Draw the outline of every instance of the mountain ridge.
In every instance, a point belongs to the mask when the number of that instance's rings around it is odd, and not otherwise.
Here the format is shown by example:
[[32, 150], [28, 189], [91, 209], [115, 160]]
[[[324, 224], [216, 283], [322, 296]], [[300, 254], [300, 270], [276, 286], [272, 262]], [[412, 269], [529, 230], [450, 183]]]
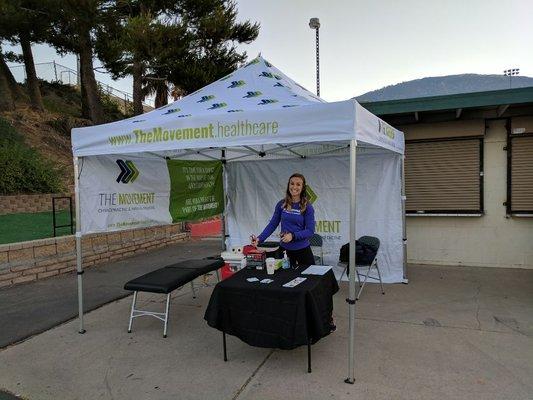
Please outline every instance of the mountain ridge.
[[[509, 77], [501, 75], [461, 74], [443, 76], [422, 78], [386, 86], [380, 89], [374, 90], [355, 97], [359, 102], [369, 102], [395, 100], [424, 97], [436, 96], [497, 90], [509, 89]], [[533, 87], [533, 78], [525, 76], [512, 76], [512, 88]]]

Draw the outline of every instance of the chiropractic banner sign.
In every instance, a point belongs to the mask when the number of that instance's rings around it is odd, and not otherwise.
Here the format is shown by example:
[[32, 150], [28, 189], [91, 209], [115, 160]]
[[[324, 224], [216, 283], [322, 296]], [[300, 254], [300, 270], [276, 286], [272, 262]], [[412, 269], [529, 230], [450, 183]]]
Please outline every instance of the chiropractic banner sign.
[[128, 154], [130, 155], [107, 155], [84, 158], [80, 168], [80, 187], [81, 229], [83, 234], [96, 232], [113, 231], [202, 219], [220, 214], [223, 210], [222, 163], [217, 161], [191, 161], [171, 160]]

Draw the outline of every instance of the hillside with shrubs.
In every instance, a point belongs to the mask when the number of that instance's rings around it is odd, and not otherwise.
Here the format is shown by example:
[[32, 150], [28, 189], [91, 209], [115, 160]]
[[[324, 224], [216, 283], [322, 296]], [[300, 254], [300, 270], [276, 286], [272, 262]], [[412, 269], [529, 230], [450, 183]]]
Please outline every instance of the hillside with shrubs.
[[[43, 193], [56, 193], [73, 190], [73, 167], [70, 134], [72, 128], [92, 125], [91, 121], [82, 117], [80, 92], [76, 87], [55, 83], [39, 81], [45, 111], [35, 110], [24, 98], [16, 102], [14, 110], [0, 112], [0, 167], [2, 171], [0, 175], [0, 195]], [[112, 122], [132, 115], [129, 109], [125, 115], [114, 99], [101, 93], [106, 122]], [[19, 85], [24, 95], [27, 93], [24, 85]]]

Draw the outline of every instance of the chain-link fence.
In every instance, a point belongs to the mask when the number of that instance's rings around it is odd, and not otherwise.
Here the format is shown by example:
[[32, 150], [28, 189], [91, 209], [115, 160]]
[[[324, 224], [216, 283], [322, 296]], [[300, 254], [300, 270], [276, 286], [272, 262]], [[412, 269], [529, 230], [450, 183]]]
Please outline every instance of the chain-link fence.
[[[39, 63], [35, 63], [36, 72], [39, 79], [51, 82], [59, 82], [66, 85], [75, 86], [80, 86], [79, 77], [77, 71], [57, 63], [54, 60], [53, 62]], [[124, 102], [124, 109], [127, 109], [129, 104], [133, 103], [133, 95], [113, 87], [108, 84], [101, 82], [97, 80], [98, 85], [103, 93], [121, 100]], [[23, 83], [26, 79], [26, 72], [23, 64], [18, 65], [9, 65], [10, 69], [17, 82]], [[152, 97], [146, 97], [143, 102], [143, 106], [153, 108], [156, 100]]]

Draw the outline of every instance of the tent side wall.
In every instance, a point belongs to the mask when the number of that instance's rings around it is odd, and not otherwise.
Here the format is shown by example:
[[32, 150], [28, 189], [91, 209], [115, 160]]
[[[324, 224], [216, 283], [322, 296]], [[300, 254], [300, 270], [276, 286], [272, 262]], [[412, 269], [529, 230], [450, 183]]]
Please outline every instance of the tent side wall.
[[[337, 265], [340, 247], [349, 241], [350, 229], [350, 197], [349, 156], [345, 154], [340, 156], [316, 157], [305, 159], [264, 160], [260, 162], [233, 162], [227, 164], [228, 186], [228, 205], [226, 213], [229, 238], [227, 242], [229, 246], [238, 246], [248, 243], [250, 234], [259, 234], [271, 218], [275, 204], [283, 198], [288, 178], [295, 171], [303, 174], [311, 191], [311, 199], [315, 212], [316, 226], [314, 230], [324, 238], [324, 262], [329, 265]], [[360, 151], [357, 155], [357, 181], [356, 192], [357, 214], [357, 236], [368, 235], [379, 237], [382, 243], [379, 256], [380, 267], [385, 282], [402, 282], [403, 276], [402, 222], [400, 195], [401, 156], [393, 153], [370, 154]], [[276, 242], [280, 238], [274, 234], [270, 239]]]

